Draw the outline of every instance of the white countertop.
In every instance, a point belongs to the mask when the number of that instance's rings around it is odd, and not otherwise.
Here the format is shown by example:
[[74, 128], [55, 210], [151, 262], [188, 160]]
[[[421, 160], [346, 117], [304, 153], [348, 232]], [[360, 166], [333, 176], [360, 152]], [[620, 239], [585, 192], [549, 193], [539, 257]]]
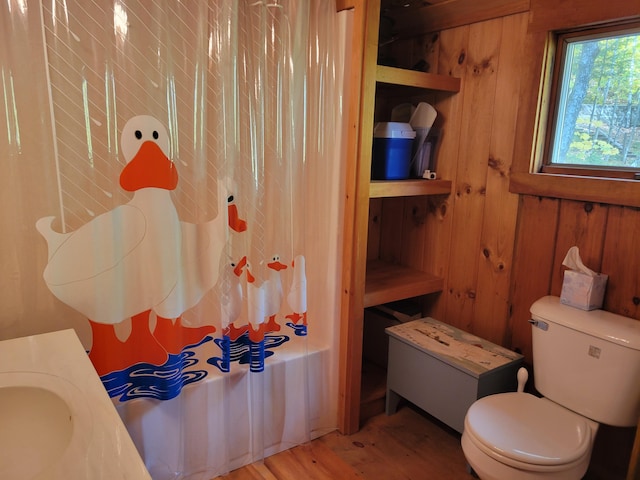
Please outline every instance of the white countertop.
[[[30, 478], [46, 480], [69, 479], [114, 480], [122, 479], [137, 480], [152, 479], [149, 474], [114, 406], [107, 394], [81, 343], [73, 330], [65, 330], [50, 333], [0, 341], [0, 389], [16, 385], [51, 390], [68, 404], [72, 415], [69, 419], [73, 426], [70, 443], [56, 461]], [[10, 465], [0, 465], [0, 478], [13, 478], [21, 472], [20, 462], [29, 466], [30, 458], [25, 458], [13, 458]], [[2, 441], [2, 428], [0, 428], [0, 445]]]

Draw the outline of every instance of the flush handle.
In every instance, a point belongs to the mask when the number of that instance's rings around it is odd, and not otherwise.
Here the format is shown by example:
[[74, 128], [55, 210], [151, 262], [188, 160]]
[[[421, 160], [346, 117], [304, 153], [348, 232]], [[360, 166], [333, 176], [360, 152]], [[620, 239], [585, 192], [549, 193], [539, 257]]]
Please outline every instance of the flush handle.
[[529, 323], [538, 328], [542, 329], [543, 331], [547, 331], [548, 329], [548, 323], [545, 322], [540, 320], [532, 319], [528, 319]]

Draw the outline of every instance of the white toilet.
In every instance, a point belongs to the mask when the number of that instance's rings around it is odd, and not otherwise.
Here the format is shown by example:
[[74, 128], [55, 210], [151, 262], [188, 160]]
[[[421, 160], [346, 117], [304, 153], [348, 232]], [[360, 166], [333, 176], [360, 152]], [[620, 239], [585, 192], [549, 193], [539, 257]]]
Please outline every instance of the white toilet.
[[540, 398], [521, 391], [525, 380], [520, 382], [519, 392], [496, 394], [479, 399], [467, 410], [461, 444], [468, 463], [482, 480], [579, 479], [586, 473], [599, 423], [615, 426], [635, 426], [640, 416], [640, 321], [624, 317], [600, 310], [584, 311], [561, 304], [558, 297], [548, 296], [535, 302], [531, 308], [533, 359], [536, 389], [546, 398]]

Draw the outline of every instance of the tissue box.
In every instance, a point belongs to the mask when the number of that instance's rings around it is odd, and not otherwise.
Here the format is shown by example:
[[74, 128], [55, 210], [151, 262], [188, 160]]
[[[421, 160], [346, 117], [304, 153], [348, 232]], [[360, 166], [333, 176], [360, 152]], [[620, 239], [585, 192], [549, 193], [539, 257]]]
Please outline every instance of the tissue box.
[[602, 308], [604, 296], [608, 276], [603, 274], [598, 274], [594, 276], [571, 270], [565, 270], [564, 275], [560, 299], [561, 303], [584, 310], [592, 310]]

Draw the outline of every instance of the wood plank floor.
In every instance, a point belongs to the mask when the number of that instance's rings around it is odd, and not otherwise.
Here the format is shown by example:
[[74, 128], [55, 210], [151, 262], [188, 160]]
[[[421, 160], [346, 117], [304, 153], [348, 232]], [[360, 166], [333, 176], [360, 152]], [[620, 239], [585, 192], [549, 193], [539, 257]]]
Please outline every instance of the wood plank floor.
[[472, 479], [466, 469], [466, 462], [460, 446], [460, 435], [456, 432], [410, 405], [404, 405], [393, 416], [378, 415], [367, 420], [358, 433], [348, 436], [333, 432], [306, 444], [267, 458], [262, 462], [244, 467], [218, 479], [223, 480], [347, 480], [355, 479], [378, 480], [420, 480], [429, 478], [443, 480]]

